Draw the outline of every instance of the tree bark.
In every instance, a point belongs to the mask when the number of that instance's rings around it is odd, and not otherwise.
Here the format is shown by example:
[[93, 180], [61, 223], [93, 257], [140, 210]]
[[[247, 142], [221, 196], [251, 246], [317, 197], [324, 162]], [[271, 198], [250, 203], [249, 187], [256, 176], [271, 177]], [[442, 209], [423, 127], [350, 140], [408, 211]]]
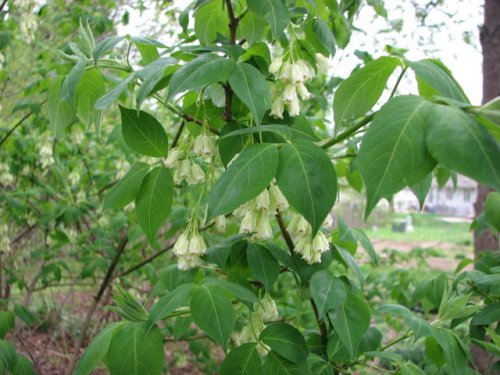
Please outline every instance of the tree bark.
[[[480, 37], [483, 54], [483, 104], [500, 95], [500, 0], [485, 0], [484, 7], [484, 23], [480, 31]], [[477, 259], [481, 251], [487, 250], [494, 251], [498, 250], [498, 237], [488, 231], [484, 231], [480, 236], [476, 231], [474, 235], [475, 254]], [[477, 216], [482, 213], [486, 198], [491, 189], [483, 185], [479, 185], [477, 198], [474, 206], [476, 215]]]
[[[482, 102], [485, 103], [500, 95], [500, 0], [485, 0], [484, 5], [484, 23], [480, 31], [480, 39], [482, 47], [483, 59], [483, 95]], [[481, 252], [486, 251], [498, 251], [498, 237], [489, 231], [485, 231], [479, 235], [478, 231], [474, 231], [474, 239], [475, 259], [479, 259]], [[481, 373], [485, 373], [492, 359], [490, 354], [477, 346], [471, 344], [471, 350], [474, 362]], [[478, 185], [478, 192], [476, 201], [474, 205], [476, 217], [483, 212], [485, 201], [491, 189], [483, 185]]]

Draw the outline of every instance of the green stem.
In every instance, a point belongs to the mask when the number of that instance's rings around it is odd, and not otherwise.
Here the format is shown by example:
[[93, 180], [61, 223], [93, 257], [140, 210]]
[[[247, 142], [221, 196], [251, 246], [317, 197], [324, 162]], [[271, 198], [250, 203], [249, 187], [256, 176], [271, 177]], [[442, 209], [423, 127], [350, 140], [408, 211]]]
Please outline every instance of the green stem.
[[327, 149], [334, 145], [339, 143], [343, 141], [348, 138], [361, 128], [372, 121], [374, 116], [377, 113], [375, 112], [365, 117], [343, 132], [334, 137], [322, 141], [318, 144], [322, 149]]
[[399, 85], [404, 75], [408, 69], [408, 66], [405, 66], [401, 72], [390, 95], [389, 99], [393, 97], [394, 96]]

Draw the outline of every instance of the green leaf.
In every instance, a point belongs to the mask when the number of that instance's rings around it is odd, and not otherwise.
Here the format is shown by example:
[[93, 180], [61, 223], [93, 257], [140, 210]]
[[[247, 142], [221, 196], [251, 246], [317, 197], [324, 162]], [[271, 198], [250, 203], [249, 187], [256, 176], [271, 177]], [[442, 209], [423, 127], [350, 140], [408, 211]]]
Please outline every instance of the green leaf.
[[306, 361], [309, 353], [307, 347], [304, 337], [296, 328], [289, 324], [285, 323], [273, 323], [266, 327], [260, 334], [259, 339], [265, 344], [282, 356], [288, 360], [295, 363], [300, 363]]
[[343, 305], [337, 308], [331, 313], [329, 315], [331, 322], [335, 331], [351, 356], [353, 357], [363, 337], [369, 326], [370, 320], [370, 312], [368, 307], [364, 300], [358, 296], [349, 292]]
[[208, 219], [231, 212], [242, 204], [255, 197], [266, 188], [275, 176], [278, 163], [278, 152], [275, 144], [254, 144], [245, 149], [231, 164], [221, 175], [208, 195]]
[[216, 286], [224, 289], [232, 295], [242, 301], [253, 303], [258, 303], [259, 301], [254, 293], [248, 289], [236, 283], [227, 280], [208, 277], [205, 277], [202, 282], [203, 285]]
[[110, 91], [104, 95], [99, 98], [95, 103], [94, 108], [100, 110], [107, 108], [111, 104], [127, 89], [128, 85], [135, 77], [135, 73], [131, 73], [115, 87]]
[[500, 146], [489, 132], [483, 127], [459, 109], [440, 105], [433, 105], [429, 117], [429, 129], [426, 140], [427, 146], [430, 152], [438, 162], [448, 168], [470, 177], [481, 183], [489, 186], [496, 190], [500, 190]]
[[487, 197], [484, 209], [484, 214], [486, 219], [490, 225], [492, 225], [495, 230], [500, 231], [500, 192], [490, 192]]
[[138, 37], [132, 37], [131, 42], [135, 45], [139, 52], [142, 58], [140, 62], [141, 65], [147, 65], [153, 62], [158, 59], [160, 55], [157, 48], [158, 44], [163, 45], [158, 42], [155, 43], [153, 39]]
[[95, 47], [92, 53], [93, 61], [94, 59], [94, 64], [97, 65], [98, 60], [103, 56], [112, 50], [117, 44], [121, 42], [124, 38], [123, 36], [111, 36], [100, 41]]
[[246, 63], [237, 63], [229, 77], [229, 83], [235, 94], [249, 109], [252, 114], [254, 120], [259, 126], [265, 113], [271, 107], [271, 101], [270, 86], [260, 71], [251, 65]]
[[154, 325], [158, 321], [163, 319], [175, 310], [185, 304], [192, 291], [192, 284], [183, 284], [168, 293], [163, 297], [157, 301], [150, 311], [149, 316], [149, 322], [150, 326]]
[[93, 70], [86, 71], [81, 80], [76, 92], [77, 112], [81, 122], [89, 127], [93, 124], [96, 124], [96, 129], [99, 134], [99, 128], [101, 116], [101, 111], [94, 109], [95, 104], [100, 97], [105, 93], [104, 76], [96, 69], [91, 69]]
[[405, 363], [400, 367], [401, 375], [425, 375], [425, 372], [420, 368], [411, 362], [406, 362], [408, 363]]
[[474, 317], [471, 322], [472, 325], [488, 325], [492, 323], [500, 321], [500, 302], [492, 302], [481, 309]]
[[362, 229], [353, 229], [352, 232], [356, 238], [356, 239], [366, 251], [374, 265], [378, 265], [379, 259], [375, 249], [372, 244], [369, 238], [366, 234]]
[[76, 120], [75, 111], [68, 102], [60, 100], [62, 78], [59, 78], [52, 82], [49, 88], [47, 104], [49, 123], [56, 136], [60, 136], [65, 129]]
[[278, 186], [292, 207], [298, 211], [312, 226], [313, 235], [315, 235], [334, 204], [337, 194], [337, 180], [334, 166], [324, 150], [309, 141], [296, 139], [292, 144], [286, 144], [280, 149], [278, 169], [276, 177]]
[[235, 314], [230, 300], [226, 296], [223, 290], [219, 287], [203, 285], [193, 293], [191, 301], [191, 314], [194, 321], [200, 329], [204, 331], [217, 343], [221, 345], [225, 348], [228, 339], [234, 329], [235, 321]]
[[468, 374], [468, 368], [467, 364], [468, 362], [467, 353], [464, 352], [464, 347], [459, 343], [458, 339], [451, 330], [438, 328], [434, 332], [433, 336], [443, 351], [445, 359], [445, 365], [452, 374], [457, 375]]
[[258, 375], [263, 373], [262, 366], [259, 354], [256, 348], [256, 343], [246, 343], [232, 350], [226, 357], [222, 363], [218, 373], [221, 375]]
[[74, 375], [87, 375], [91, 373], [93, 369], [97, 367], [103, 360], [106, 356], [108, 352], [114, 332], [122, 323], [115, 322], [109, 325], [101, 331], [99, 333], [91, 342], [83, 354], [77, 365]]
[[127, 322], [115, 332], [111, 341], [107, 357], [108, 361], [108, 367], [111, 375], [160, 375], [163, 369], [164, 363], [164, 352], [162, 334], [156, 325], [150, 330], [147, 323], [137, 323]]
[[415, 73], [417, 77], [417, 81], [422, 82], [436, 90], [439, 95], [465, 103], [469, 103], [468, 99], [461, 88], [452, 76], [448, 69], [446, 69], [442, 63], [437, 60], [429, 59], [428, 59], [415, 62], [405, 61], [408, 65]]
[[249, 9], [260, 17], [268, 22], [271, 28], [271, 32], [276, 40], [282, 35], [290, 20], [287, 7], [283, 0], [247, 0], [247, 4]]
[[173, 179], [168, 169], [161, 166], [150, 171], [143, 181], [135, 201], [137, 218], [138, 222], [151, 244], [156, 243], [156, 233], [170, 212], [173, 196]]
[[420, 181], [415, 184], [413, 184], [410, 188], [415, 195], [419, 202], [420, 211], [421, 210], [422, 210], [424, 206], [425, 200], [431, 188], [432, 182], [432, 173], [430, 173], [426, 176]]
[[122, 133], [124, 140], [129, 147], [140, 154], [156, 157], [166, 157], [168, 150], [168, 141], [167, 134], [158, 120], [153, 116], [143, 111], [138, 111], [120, 106], [122, 126]]
[[318, 315], [321, 320], [323, 320], [328, 312], [344, 304], [347, 294], [344, 284], [341, 280], [333, 276], [327, 271], [322, 270], [317, 272], [312, 276], [309, 289], [318, 311]]
[[13, 371], [17, 364], [18, 360], [18, 355], [14, 346], [10, 341], [2, 340], [0, 338], [0, 363], [4, 362], [3, 363], [8, 370]]
[[104, 199], [104, 209], [116, 209], [124, 207], [135, 199], [145, 177], [149, 170], [149, 165], [141, 162], [137, 162], [118, 183], [109, 190]]
[[136, 100], [137, 109], [140, 109], [142, 103], [153, 91], [158, 83], [164, 76], [166, 70], [174, 64], [177, 60], [168, 57], [160, 58], [152, 63], [146, 66], [144, 69], [137, 73], [137, 77], [138, 77], [143, 81], [137, 93]]
[[436, 163], [427, 150], [426, 143], [427, 118], [431, 110], [431, 105], [420, 97], [414, 96], [400, 96], [392, 99], [378, 112], [363, 138], [357, 160], [359, 169], [365, 183], [367, 195], [366, 217], [382, 197], [389, 197], [406, 186], [410, 186], [418, 182], [431, 172]]
[[198, 90], [210, 84], [226, 81], [233, 70], [235, 65], [234, 61], [226, 58], [209, 53], [206, 53], [184, 65], [173, 74], [170, 81], [167, 99], [172, 98], [175, 94], [190, 90]]
[[279, 277], [280, 269], [279, 265], [275, 258], [271, 255], [267, 249], [263, 246], [256, 244], [249, 243], [246, 253], [248, 263], [257, 280], [261, 282], [268, 291]]
[[6, 335], [15, 325], [15, 314], [11, 311], [0, 311], [0, 339], [3, 339]]
[[68, 102], [71, 106], [75, 107], [75, 99], [76, 91], [82, 77], [85, 72], [86, 65], [86, 61], [82, 59], [77, 62], [73, 67], [64, 80], [61, 87], [60, 100]]
[[268, 355], [266, 361], [264, 372], [265, 375], [311, 375], [312, 373], [309, 366], [307, 362], [297, 363], [292, 362], [283, 357], [273, 350], [271, 350]]
[[376, 104], [384, 89], [390, 76], [396, 68], [401, 65], [401, 61], [397, 58], [393, 57], [382, 57], [378, 59], [370, 62], [360, 69], [352, 73], [349, 78], [342, 82], [335, 93], [333, 105], [334, 113], [334, 118], [337, 131], [343, 128], [355, 119], [365, 114]]
[[237, 37], [240, 39], [245, 39], [250, 46], [257, 42], [261, 40], [265, 30], [267, 23], [253, 12], [248, 12], [241, 20], [238, 27], [237, 32]]
[[16, 366], [12, 373], [12, 375], [36, 375], [35, 370], [34, 372], [33, 366], [29, 359], [26, 356], [22, 355], [18, 355], [18, 361]]
[[335, 43], [335, 38], [332, 32], [326, 23], [320, 18], [316, 18], [313, 23], [313, 30], [316, 36], [318, 41], [322, 46], [331, 56], [335, 55], [336, 50]]
[[227, 34], [229, 21], [226, 10], [223, 7], [223, 2], [216, 0], [211, 0], [196, 9], [193, 16], [195, 21], [195, 25], [194, 27], [196, 36], [202, 45], [209, 45], [216, 40], [218, 34]]
[[433, 336], [434, 330], [432, 326], [426, 321], [420, 318], [414, 313], [405, 307], [401, 305], [385, 304], [380, 307], [377, 311], [377, 313], [384, 313], [389, 314], [392, 316], [399, 316], [403, 318], [406, 323], [414, 333], [415, 341], [423, 337]]

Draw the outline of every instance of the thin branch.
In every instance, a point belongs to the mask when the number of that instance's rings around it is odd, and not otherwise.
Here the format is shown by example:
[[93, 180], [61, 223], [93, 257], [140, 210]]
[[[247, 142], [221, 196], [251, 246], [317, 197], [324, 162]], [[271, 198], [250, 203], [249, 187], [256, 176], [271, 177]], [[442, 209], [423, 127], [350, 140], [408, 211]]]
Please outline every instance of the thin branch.
[[74, 372], [81, 348], [86, 337], [86, 333], [90, 325], [91, 319], [103, 294], [113, 278], [113, 273], [120, 258], [128, 242], [128, 237], [129, 236], [125, 235], [119, 245], [116, 253], [114, 258], [109, 266], [105, 276], [101, 283], [100, 287], [96, 295], [94, 296], [92, 304], [88, 310], [85, 320], [83, 324], [81, 333], [76, 344], [75, 351], [71, 359], [67, 374], [70, 375], [74, 373]]
[[0, 148], [2, 145], [14, 132], [22, 123], [34, 113], [35, 112], [31, 111], [28, 113], [15, 124], [0, 141]]
[[170, 149], [176, 147], [176, 146], [179, 141], [181, 135], [185, 127], [185, 121], [182, 121], [181, 124], [178, 129], [174, 139], [170, 147]]
[[1, 13], [4, 9], [8, 1], [9, 0], [3, 0], [2, 4], [0, 6], [0, 11]]
[[375, 112], [364, 118], [343, 132], [336, 136], [325, 140], [319, 143], [319, 146], [324, 149], [328, 149], [332, 146], [341, 142], [348, 138], [361, 128], [373, 120], [373, 116], [377, 113]]

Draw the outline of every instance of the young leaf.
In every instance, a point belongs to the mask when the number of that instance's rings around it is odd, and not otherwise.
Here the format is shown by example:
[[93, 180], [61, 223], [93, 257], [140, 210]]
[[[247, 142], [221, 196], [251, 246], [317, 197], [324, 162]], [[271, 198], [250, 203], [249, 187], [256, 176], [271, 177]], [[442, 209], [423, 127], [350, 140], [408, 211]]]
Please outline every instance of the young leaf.
[[265, 366], [264, 371], [264, 375], [311, 375], [312, 373], [310, 367], [306, 361], [299, 363], [295, 363], [288, 360], [273, 350], [271, 350], [267, 357]]
[[143, 101], [144, 101], [146, 97], [152, 93], [155, 88], [157, 84], [163, 77], [167, 68], [172, 66], [177, 60], [167, 57], [163, 58], [160, 58], [145, 67], [144, 69], [137, 73], [137, 77], [141, 79], [142, 83], [137, 93], [136, 99], [137, 109], [139, 110]]
[[124, 37], [120, 36], [111, 36], [100, 41], [95, 47], [92, 53], [93, 61], [94, 59], [94, 64], [97, 65], [98, 60], [107, 53], [111, 51], [116, 45], [124, 39]]
[[135, 77], [135, 73], [131, 73], [115, 87], [110, 91], [101, 97], [95, 102], [94, 107], [95, 109], [100, 110], [107, 108], [111, 104], [127, 89], [128, 85]]
[[329, 316], [335, 331], [351, 356], [353, 357], [363, 337], [369, 326], [370, 320], [370, 312], [366, 303], [358, 296], [349, 292], [343, 305], [335, 309]]
[[406, 323], [413, 332], [414, 333], [415, 341], [423, 337], [433, 336], [434, 330], [432, 326], [426, 321], [420, 318], [414, 313], [403, 306], [399, 305], [385, 304], [380, 307], [377, 311], [377, 313], [386, 313], [392, 316], [399, 316], [403, 318]]
[[219, 287], [205, 285], [201, 285], [193, 294], [191, 301], [191, 314], [194, 321], [200, 329], [204, 331], [217, 343], [221, 345], [225, 348], [228, 339], [234, 329], [235, 319], [235, 314], [231, 302], [226, 296], [223, 290]]
[[221, 1], [210, 1], [197, 8], [194, 13], [195, 27], [195, 32], [196, 36], [202, 45], [209, 45], [217, 39], [217, 34], [227, 34], [229, 21], [226, 10], [223, 7]]
[[156, 325], [150, 330], [147, 323], [139, 323], [127, 322], [114, 333], [107, 356], [110, 373], [114, 375], [160, 375], [163, 369], [164, 363], [164, 352], [162, 334]]
[[3, 339], [9, 331], [13, 328], [14, 328], [15, 322], [15, 314], [11, 311], [0, 311], [0, 339]]
[[262, 118], [271, 105], [271, 99], [270, 88], [268, 83], [260, 71], [251, 65], [244, 63], [237, 64], [229, 77], [229, 83], [234, 92], [249, 109], [257, 125], [260, 125]]
[[283, 0], [247, 0], [247, 4], [249, 9], [260, 17], [268, 22], [271, 28], [271, 31], [275, 39], [278, 39], [282, 34], [284, 30], [288, 25], [289, 21], [289, 16], [287, 7]]
[[169, 86], [167, 99], [172, 98], [175, 94], [190, 90], [198, 90], [210, 84], [226, 81], [231, 73], [235, 65], [234, 61], [226, 58], [209, 53], [206, 53], [184, 65], [172, 75]]
[[237, 32], [237, 37], [240, 39], [245, 39], [249, 45], [253, 45], [257, 42], [261, 40], [265, 30], [267, 23], [253, 12], [248, 12], [241, 20], [238, 27]]
[[319, 317], [322, 321], [328, 312], [343, 305], [345, 301], [347, 293], [343, 282], [339, 279], [333, 276], [327, 271], [317, 271], [312, 277], [310, 283], [310, 289], [311, 295], [317, 307]]
[[156, 244], [156, 233], [170, 212], [173, 196], [173, 180], [169, 170], [161, 166], [152, 170], [144, 179], [136, 198], [136, 212], [138, 222], [151, 244]]
[[158, 321], [163, 319], [168, 316], [171, 312], [184, 305], [190, 295], [192, 291], [192, 284], [182, 284], [173, 290], [157, 301], [150, 311], [149, 316], [149, 322], [150, 326], [154, 325]]
[[85, 72], [86, 65], [86, 61], [82, 59], [77, 62], [73, 67], [69, 73], [64, 80], [61, 87], [60, 100], [65, 101], [74, 107], [75, 105], [75, 99], [76, 91], [82, 77]]
[[110, 208], [115, 209], [122, 208], [135, 199], [143, 181], [149, 169], [149, 165], [145, 163], [139, 162], [132, 166], [132, 167], [122, 179], [114, 186], [109, 190], [104, 199], [104, 209]]
[[429, 117], [429, 129], [426, 140], [428, 149], [438, 162], [448, 168], [470, 177], [481, 183], [489, 186], [496, 190], [500, 190], [500, 146], [489, 132], [483, 127], [459, 109], [441, 105], [433, 105]]
[[243, 151], [222, 174], [208, 195], [208, 215], [209, 219], [231, 212], [242, 204], [255, 197], [266, 188], [275, 176], [278, 163], [278, 152], [275, 144], [254, 144]]
[[398, 58], [392, 57], [382, 57], [369, 63], [362, 68], [351, 74], [349, 78], [342, 82], [335, 93], [333, 105], [334, 113], [334, 118], [337, 131], [343, 128], [353, 120], [363, 115], [371, 109], [376, 103], [380, 97], [386, 85], [388, 79], [395, 69], [402, 64]]
[[262, 374], [262, 365], [258, 351], [257, 351], [255, 343], [246, 343], [232, 350], [226, 357], [222, 363], [218, 373], [221, 375], [257, 375]]
[[380, 199], [384, 197], [388, 197], [397, 192], [406, 186], [410, 186], [419, 181], [432, 171], [436, 163], [427, 150], [425, 139], [427, 127], [427, 120], [431, 107], [429, 103], [417, 96], [400, 96], [392, 99], [379, 111], [362, 140], [358, 157], [358, 166], [366, 187], [367, 195], [366, 217], [370, 213]]
[[465, 103], [469, 103], [468, 99], [461, 88], [452, 76], [448, 69], [445, 68], [442, 63], [436, 60], [428, 59], [422, 60], [416, 62], [406, 61], [408, 65], [415, 73], [420, 86], [421, 82], [436, 90], [438, 95], [453, 99]]
[[379, 260], [378, 256], [369, 238], [366, 234], [362, 229], [353, 229], [352, 231], [357, 240], [365, 250], [369, 256], [374, 265], [377, 265]]
[[314, 236], [335, 203], [337, 192], [337, 182], [336, 173], [333, 165], [326, 152], [311, 142], [297, 139], [293, 143], [284, 145], [279, 152], [279, 161], [276, 179], [279, 187], [290, 204], [294, 208], [311, 224]]
[[265, 344], [282, 356], [288, 360], [295, 363], [300, 363], [306, 361], [308, 354], [309, 354], [305, 340], [302, 334], [292, 325], [285, 323], [273, 323], [265, 328], [260, 334], [259, 339]]
[[253, 273], [258, 281], [262, 282], [266, 290], [270, 290], [272, 286], [277, 280], [279, 276], [280, 268], [278, 263], [265, 247], [257, 244], [250, 243], [247, 248], [246, 254], [248, 263]]
[[123, 323], [114, 322], [109, 325], [101, 331], [99, 333], [92, 341], [87, 348], [79, 361], [75, 370], [74, 375], [87, 375], [91, 373], [93, 369], [99, 365], [107, 355], [111, 342], [114, 331]]
[[82, 122], [89, 127], [93, 124], [96, 124], [96, 127], [99, 128], [101, 115], [101, 111], [94, 109], [95, 103], [105, 92], [104, 78], [101, 72], [96, 69], [91, 69], [93, 70], [86, 71], [81, 80], [76, 92], [77, 112], [79, 117]]
[[64, 130], [76, 120], [75, 111], [68, 102], [60, 100], [62, 78], [58, 78], [49, 86], [48, 99], [47, 103], [49, 123], [56, 136], [61, 135]]
[[168, 140], [166, 132], [156, 118], [149, 114], [143, 111], [138, 111], [120, 106], [122, 125], [122, 131], [123, 139], [130, 148], [143, 155], [158, 157], [166, 157], [168, 148]]

